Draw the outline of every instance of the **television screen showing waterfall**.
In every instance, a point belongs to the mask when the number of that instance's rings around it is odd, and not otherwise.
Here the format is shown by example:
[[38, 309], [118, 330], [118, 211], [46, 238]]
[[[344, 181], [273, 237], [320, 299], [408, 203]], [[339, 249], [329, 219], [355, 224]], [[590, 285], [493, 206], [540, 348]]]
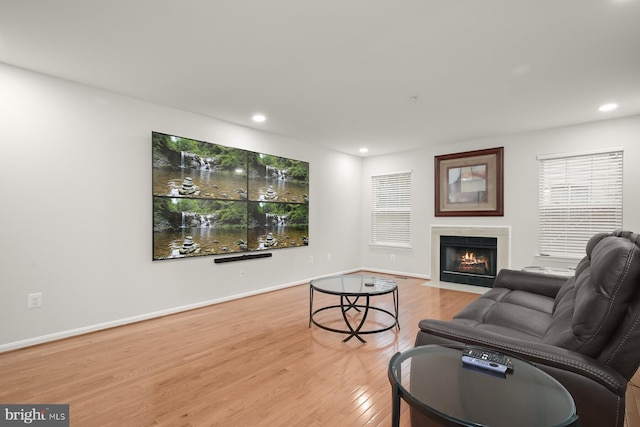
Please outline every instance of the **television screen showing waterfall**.
[[153, 260], [237, 253], [288, 248], [309, 245], [309, 163], [300, 161], [157, 132], [152, 132], [153, 240]]

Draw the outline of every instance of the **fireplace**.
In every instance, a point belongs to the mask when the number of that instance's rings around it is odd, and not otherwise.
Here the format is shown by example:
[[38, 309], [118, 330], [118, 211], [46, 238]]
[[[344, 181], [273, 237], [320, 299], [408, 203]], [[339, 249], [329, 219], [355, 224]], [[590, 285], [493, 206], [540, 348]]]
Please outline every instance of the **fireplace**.
[[432, 224], [430, 226], [431, 248], [430, 257], [430, 280], [428, 286], [472, 292], [483, 293], [487, 291], [492, 285], [477, 286], [443, 281], [440, 276], [441, 260], [441, 244], [440, 240], [442, 236], [461, 236], [470, 237], [493, 238], [497, 239], [496, 260], [496, 274], [502, 269], [510, 268], [511, 244], [511, 226], [471, 225], [456, 225]]
[[488, 287], [492, 287], [497, 273], [497, 238], [489, 237], [454, 236], [440, 235], [440, 281]]

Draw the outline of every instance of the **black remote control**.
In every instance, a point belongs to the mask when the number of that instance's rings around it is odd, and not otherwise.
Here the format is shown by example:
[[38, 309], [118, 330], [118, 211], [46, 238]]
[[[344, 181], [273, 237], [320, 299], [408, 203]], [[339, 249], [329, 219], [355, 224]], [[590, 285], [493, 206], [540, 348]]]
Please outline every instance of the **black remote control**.
[[507, 366], [503, 365], [497, 363], [471, 357], [467, 356], [463, 356], [462, 359], [463, 364], [469, 365], [483, 369], [489, 370], [503, 374], [507, 372]]
[[[463, 360], [469, 361], [468, 357], [469, 358], [476, 359], [479, 361], [491, 363], [503, 366], [506, 368], [505, 371], [513, 372], [513, 363], [510, 358], [502, 353], [479, 349], [475, 348], [468, 348], [463, 349]], [[484, 363], [479, 363], [475, 366], [480, 366]]]

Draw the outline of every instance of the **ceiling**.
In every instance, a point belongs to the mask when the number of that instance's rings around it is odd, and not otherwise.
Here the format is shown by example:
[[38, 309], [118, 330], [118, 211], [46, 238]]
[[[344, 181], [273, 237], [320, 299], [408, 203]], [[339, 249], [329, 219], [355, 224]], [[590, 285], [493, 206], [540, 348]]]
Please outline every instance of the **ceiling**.
[[[355, 155], [363, 145], [374, 155], [625, 116], [640, 114], [640, 0], [140, 0], [0, 0], [0, 62], [20, 67], [285, 136]], [[597, 111], [599, 104], [616, 101], [620, 108], [607, 114]], [[257, 111], [267, 116], [265, 123], [255, 123], [250, 119]]]

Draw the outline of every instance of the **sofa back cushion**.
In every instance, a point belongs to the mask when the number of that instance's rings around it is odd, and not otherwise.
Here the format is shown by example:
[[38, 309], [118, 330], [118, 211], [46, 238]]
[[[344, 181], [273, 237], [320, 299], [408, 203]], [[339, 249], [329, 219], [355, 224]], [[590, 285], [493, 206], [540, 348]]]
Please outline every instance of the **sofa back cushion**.
[[[577, 266], [575, 276], [564, 284], [556, 297], [552, 320], [548, 328], [544, 341], [550, 344], [570, 349], [597, 359], [605, 347], [621, 345], [611, 340], [614, 336], [616, 340], [627, 339], [619, 334], [621, 328], [626, 328], [627, 338], [631, 332], [638, 334], [638, 305], [640, 305], [640, 250], [639, 246], [640, 238], [636, 233], [618, 231], [611, 233], [601, 233], [592, 237], [586, 247], [586, 255]], [[635, 319], [629, 317], [629, 313], [636, 313]]]

